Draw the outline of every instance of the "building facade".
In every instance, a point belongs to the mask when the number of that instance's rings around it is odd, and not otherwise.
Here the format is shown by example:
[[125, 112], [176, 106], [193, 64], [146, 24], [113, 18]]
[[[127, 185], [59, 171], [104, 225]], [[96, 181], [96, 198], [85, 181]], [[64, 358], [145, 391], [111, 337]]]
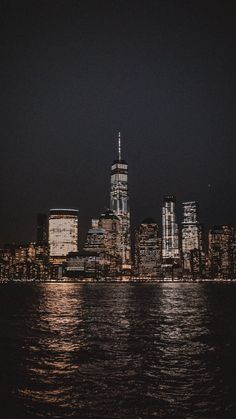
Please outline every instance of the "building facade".
[[162, 209], [162, 258], [164, 262], [168, 259], [177, 260], [180, 258], [179, 243], [178, 226], [176, 220], [176, 200], [173, 195], [169, 195], [164, 197], [164, 205]]
[[182, 233], [182, 249], [183, 271], [184, 274], [190, 275], [193, 277], [200, 277], [203, 273], [203, 252], [202, 227], [199, 223], [198, 218], [198, 206], [195, 201], [183, 202], [183, 210]]
[[121, 154], [121, 138], [119, 132], [118, 141], [118, 159], [114, 161], [114, 162], [111, 168], [111, 181], [110, 204], [110, 208], [118, 218], [120, 221], [120, 233], [119, 231], [120, 239], [120, 255], [122, 262], [122, 266], [124, 270], [131, 269], [131, 254], [130, 231], [130, 213], [129, 206], [128, 183], [128, 166], [126, 162], [122, 159]]
[[46, 281], [49, 277], [48, 252], [48, 248], [46, 245], [42, 245], [33, 242], [29, 243], [16, 245], [5, 245], [0, 251], [0, 279], [8, 281], [14, 280], [21, 281], [28, 281], [35, 280]]
[[78, 252], [78, 210], [70, 209], [51, 209], [49, 219], [49, 246], [50, 262], [54, 264], [60, 264], [65, 261], [67, 256], [69, 252]]
[[88, 232], [83, 250], [86, 252], [96, 252], [96, 254], [102, 256], [99, 263], [100, 267], [103, 261], [106, 266], [106, 272], [111, 274], [120, 273], [122, 269], [122, 263], [120, 255], [120, 219], [109, 208], [96, 220], [92, 220], [92, 225]]
[[157, 223], [152, 218], [146, 218], [140, 225], [137, 229], [135, 233], [135, 273], [138, 277], [143, 278], [156, 278], [160, 275], [161, 261], [161, 240]]
[[213, 279], [221, 278], [222, 279], [229, 279], [233, 277], [234, 273], [234, 262], [233, 258], [234, 254], [234, 230], [233, 226], [229, 225], [215, 225], [210, 228], [209, 233], [209, 244], [208, 255], [209, 271], [208, 275]]
[[85, 242], [83, 251], [88, 252], [95, 252], [100, 253], [105, 251], [105, 245], [106, 233], [104, 229], [100, 227], [99, 226], [99, 220], [97, 219], [92, 219], [91, 227], [88, 231]]

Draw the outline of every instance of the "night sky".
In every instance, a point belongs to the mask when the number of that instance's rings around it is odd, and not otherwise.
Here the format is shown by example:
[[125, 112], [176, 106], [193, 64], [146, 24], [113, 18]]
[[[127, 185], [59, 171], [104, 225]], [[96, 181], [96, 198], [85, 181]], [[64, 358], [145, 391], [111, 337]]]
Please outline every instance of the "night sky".
[[236, 7], [233, 1], [177, 1], [159, 0], [142, 2], [122, 0], [111, 1], [41, 0], [20, 1], [0, 0], [0, 49], [1, 53], [0, 80], [0, 102], [1, 106], [0, 141], [1, 154], [0, 175], [1, 202], [0, 207], [0, 243], [35, 240], [36, 214], [56, 207], [80, 209], [80, 226], [83, 238], [91, 219], [97, 217], [109, 204], [110, 166], [116, 157], [117, 133], [121, 129], [123, 141], [123, 156], [129, 164], [129, 182], [132, 225], [136, 225], [146, 217], [154, 217], [160, 223], [163, 195], [176, 194], [179, 218], [181, 222], [181, 202], [185, 200], [198, 200], [200, 208], [200, 219], [204, 224], [236, 223], [236, 177], [235, 52], [236, 48], [235, 35]]

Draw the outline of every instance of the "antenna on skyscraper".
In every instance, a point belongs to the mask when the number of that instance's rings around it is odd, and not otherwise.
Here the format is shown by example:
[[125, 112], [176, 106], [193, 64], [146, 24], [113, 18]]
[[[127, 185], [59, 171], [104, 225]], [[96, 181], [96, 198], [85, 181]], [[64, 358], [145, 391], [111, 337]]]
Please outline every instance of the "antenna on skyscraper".
[[121, 161], [121, 133], [119, 130], [118, 137], [118, 160]]

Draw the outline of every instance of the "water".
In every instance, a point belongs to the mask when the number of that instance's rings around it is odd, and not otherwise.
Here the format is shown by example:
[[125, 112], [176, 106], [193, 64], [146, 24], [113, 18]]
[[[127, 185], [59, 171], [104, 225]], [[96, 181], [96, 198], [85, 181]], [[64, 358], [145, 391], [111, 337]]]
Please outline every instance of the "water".
[[8, 284], [0, 286], [0, 419], [17, 418], [124, 418], [215, 418], [223, 419], [236, 417], [236, 285], [207, 283], [189, 284], [63, 284]]

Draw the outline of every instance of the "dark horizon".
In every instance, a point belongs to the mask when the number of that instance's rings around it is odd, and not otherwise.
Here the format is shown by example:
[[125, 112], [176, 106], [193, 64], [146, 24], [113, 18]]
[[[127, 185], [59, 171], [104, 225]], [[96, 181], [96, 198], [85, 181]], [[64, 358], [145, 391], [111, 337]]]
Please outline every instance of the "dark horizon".
[[62, 1], [20, 2], [0, 0], [1, 20], [1, 116], [1, 172], [0, 243], [35, 241], [37, 213], [48, 212], [51, 207], [70, 207], [79, 209], [82, 241], [92, 218], [97, 218], [109, 204], [110, 178], [110, 167], [117, 154], [117, 132], [122, 131], [122, 153], [129, 166], [129, 182], [131, 221], [133, 227], [147, 217], [153, 217], [160, 225], [163, 196], [170, 193], [176, 196], [179, 223], [182, 201], [197, 200], [200, 210], [200, 221], [204, 224], [236, 224], [236, 171], [234, 159], [236, 149], [235, 138], [235, 67], [234, 28], [235, 4], [208, 1], [194, 4], [184, 1], [179, 5], [173, 1], [167, 3], [150, 1], [143, 5], [132, 2], [116, 1], [102, 1], [96, 6], [90, 1]]

